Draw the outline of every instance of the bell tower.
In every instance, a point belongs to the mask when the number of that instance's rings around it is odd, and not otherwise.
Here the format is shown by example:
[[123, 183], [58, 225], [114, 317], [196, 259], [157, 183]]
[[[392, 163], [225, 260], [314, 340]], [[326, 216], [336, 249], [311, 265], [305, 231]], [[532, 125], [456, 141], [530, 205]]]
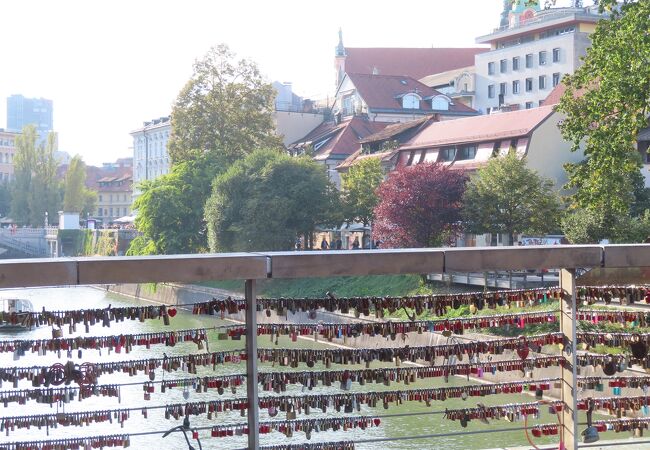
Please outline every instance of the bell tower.
[[342, 30], [340, 27], [338, 32], [339, 40], [337, 45], [335, 48], [335, 66], [336, 72], [335, 87], [338, 88], [344, 76], [345, 72], [345, 67], [346, 51], [344, 45], [343, 46]]

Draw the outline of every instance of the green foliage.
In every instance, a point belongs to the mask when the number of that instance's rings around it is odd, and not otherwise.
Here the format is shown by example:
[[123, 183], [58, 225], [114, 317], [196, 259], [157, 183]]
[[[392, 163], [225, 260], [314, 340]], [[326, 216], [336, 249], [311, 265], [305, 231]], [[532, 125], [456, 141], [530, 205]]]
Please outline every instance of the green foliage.
[[97, 241], [95, 254], [102, 256], [115, 256], [117, 247], [117, 230], [98, 230], [99, 235]]
[[216, 251], [284, 250], [292, 248], [298, 235], [310, 235], [316, 226], [335, 221], [336, 190], [328, 180], [320, 165], [307, 157], [292, 158], [282, 152], [274, 150], [257, 150], [238, 161], [215, 180], [212, 194], [206, 205], [205, 215], [208, 226], [209, 249]]
[[203, 59], [195, 61], [193, 75], [178, 95], [172, 110], [172, 131], [168, 146], [170, 157], [174, 163], [195, 159], [205, 153], [218, 157], [228, 165], [257, 148], [281, 147], [281, 140], [275, 134], [272, 116], [276, 94], [271, 84], [264, 81], [255, 63], [244, 59], [236, 61], [235, 55], [226, 45], [222, 44], [209, 50]]
[[[647, 31], [650, 27], [650, 0], [624, 2], [619, 9], [613, 10], [609, 19], [601, 20], [591, 37], [592, 43], [581, 67], [573, 74], [562, 79], [567, 89], [557, 109], [567, 115], [560, 127], [565, 138], [572, 142], [574, 150], [584, 145], [585, 159], [582, 163], [567, 165], [568, 187], [576, 189], [571, 198], [571, 207], [585, 209], [601, 216], [607, 226], [628, 215], [635, 200], [636, 182], [641, 164], [634, 145], [638, 131], [647, 125], [650, 102], [650, 40]], [[601, 2], [601, 6], [611, 6], [611, 2]]]
[[516, 154], [512, 153], [504, 157], [493, 158], [471, 178], [464, 196], [464, 209], [463, 214], [467, 229], [474, 233], [505, 233], [512, 237], [516, 234], [543, 234], [556, 229], [560, 217], [561, 205], [558, 195], [553, 191], [553, 181], [541, 177], [533, 170], [526, 167], [525, 161], [518, 158]]
[[14, 158], [14, 181], [12, 189], [11, 215], [17, 223], [25, 225], [43, 226], [46, 211], [49, 215], [50, 221], [56, 218], [61, 205], [60, 190], [60, 184], [56, 177], [56, 161], [53, 155], [57, 148], [57, 134], [50, 132], [45, 145], [39, 144], [36, 129], [33, 125], [27, 125], [16, 139], [16, 152]]
[[86, 166], [81, 157], [77, 154], [71, 161], [66, 174], [64, 186], [64, 192], [63, 209], [67, 212], [79, 212], [81, 217], [85, 217], [89, 214], [93, 214], [96, 209], [97, 200], [97, 196], [96, 192], [87, 189], [85, 185], [86, 177]]
[[126, 253], [131, 255], [197, 253], [204, 251], [207, 247], [206, 230], [203, 214], [204, 206], [210, 192], [211, 184], [221, 165], [206, 155], [201, 155], [195, 160], [175, 164], [170, 173], [155, 180], [145, 182], [140, 185], [141, 194], [134, 203], [134, 208], [139, 211], [135, 223], [136, 227], [144, 236], [133, 241]]
[[94, 254], [93, 249], [93, 230], [58, 230], [58, 238], [60, 242], [61, 248], [64, 254], [69, 257], [80, 256], [91, 256]]
[[0, 182], [0, 217], [5, 217], [9, 215], [11, 207], [11, 192], [12, 188], [10, 183], [6, 181], [2, 181], [4, 182]]
[[377, 189], [383, 180], [383, 173], [380, 160], [377, 158], [367, 158], [351, 166], [347, 174], [342, 174], [342, 185], [341, 202], [345, 220], [349, 222], [359, 221], [365, 225], [369, 225], [373, 218], [373, 212], [379, 201], [377, 193]]
[[144, 236], [138, 236], [132, 240], [128, 249], [125, 256], [133, 256], [152, 255], [156, 255], [156, 250], [154, 242]]

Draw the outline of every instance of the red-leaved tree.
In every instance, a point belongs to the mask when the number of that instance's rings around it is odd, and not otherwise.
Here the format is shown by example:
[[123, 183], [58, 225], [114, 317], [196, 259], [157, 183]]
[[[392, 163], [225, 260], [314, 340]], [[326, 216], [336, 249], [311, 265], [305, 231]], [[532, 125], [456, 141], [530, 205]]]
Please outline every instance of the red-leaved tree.
[[450, 237], [460, 220], [461, 202], [465, 188], [466, 176], [462, 171], [454, 170], [437, 163], [432, 163], [401, 168], [389, 174], [388, 179], [377, 188], [380, 201], [374, 212], [373, 238], [382, 241], [381, 246], [393, 248], [406, 247], [429, 247], [442, 245]]

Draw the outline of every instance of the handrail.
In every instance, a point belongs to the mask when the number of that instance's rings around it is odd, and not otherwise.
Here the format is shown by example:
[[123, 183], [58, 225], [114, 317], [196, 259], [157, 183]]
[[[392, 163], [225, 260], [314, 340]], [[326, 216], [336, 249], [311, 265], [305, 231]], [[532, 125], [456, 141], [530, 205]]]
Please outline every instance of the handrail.
[[339, 251], [232, 253], [127, 257], [41, 258], [26, 260], [0, 260], [0, 288], [152, 282], [191, 282], [226, 279], [242, 279], [320, 277], [360, 275], [447, 273], [454, 271], [518, 270], [540, 268], [650, 267], [650, 244], [638, 245], [494, 247], [461, 249], [455, 248], [361, 250]]

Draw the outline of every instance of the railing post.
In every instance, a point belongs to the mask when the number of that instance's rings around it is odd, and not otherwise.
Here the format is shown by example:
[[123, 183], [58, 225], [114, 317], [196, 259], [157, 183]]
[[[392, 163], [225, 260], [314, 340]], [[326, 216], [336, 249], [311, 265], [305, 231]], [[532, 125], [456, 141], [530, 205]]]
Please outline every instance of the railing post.
[[577, 394], [577, 361], [576, 354], [577, 350], [576, 327], [576, 294], [575, 269], [560, 269], [560, 286], [563, 295], [560, 301], [560, 331], [564, 339], [564, 347], [562, 351], [565, 361], [561, 368], [561, 399], [564, 403], [561, 417], [562, 421], [560, 431], [561, 442], [566, 450], [574, 450], [578, 448]]
[[254, 279], [246, 279], [245, 284], [246, 314], [246, 349], [247, 359], [246, 363], [247, 375], [248, 424], [248, 449], [255, 450], [259, 450], [259, 411], [258, 388], [257, 365], [257, 317], [256, 294], [256, 283]]

